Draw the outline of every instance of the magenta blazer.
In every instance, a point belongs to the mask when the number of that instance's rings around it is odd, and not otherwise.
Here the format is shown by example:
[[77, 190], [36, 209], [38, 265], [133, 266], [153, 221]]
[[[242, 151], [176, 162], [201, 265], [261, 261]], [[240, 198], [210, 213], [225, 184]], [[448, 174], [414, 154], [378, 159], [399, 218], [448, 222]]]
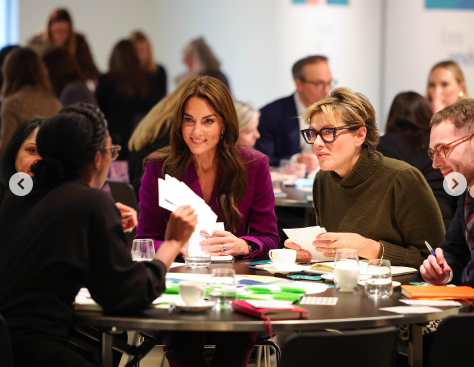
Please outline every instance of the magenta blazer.
[[[268, 158], [260, 152], [240, 146], [236, 146], [238, 151], [245, 163], [247, 175], [247, 190], [238, 208], [242, 215], [242, 223], [234, 235], [245, 240], [250, 241], [257, 245], [257, 249], [245, 257], [268, 257], [268, 250], [279, 248], [280, 242], [277, 229], [277, 222], [274, 210], [275, 201], [269, 169]], [[139, 192], [140, 202], [139, 206], [140, 212], [136, 238], [152, 238], [157, 249], [163, 241], [170, 212], [158, 206], [158, 179], [162, 177], [162, 161], [152, 161], [147, 163]], [[179, 179], [190, 187], [196, 194], [202, 198], [202, 194], [196, 170], [194, 164], [190, 163], [185, 173]], [[225, 223], [220, 207], [217, 203], [218, 177], [216, 179], [209, 205], [218, 217], [217, 221]]]

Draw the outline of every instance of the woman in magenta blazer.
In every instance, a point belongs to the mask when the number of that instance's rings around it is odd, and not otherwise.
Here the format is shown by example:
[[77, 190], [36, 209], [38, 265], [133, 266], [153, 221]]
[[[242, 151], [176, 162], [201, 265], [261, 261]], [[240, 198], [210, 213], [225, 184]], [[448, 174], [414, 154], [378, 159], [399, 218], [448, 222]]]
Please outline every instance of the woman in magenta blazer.
[[[172, 121], [170, 146], [155, 152], [146, 159], [146, 166], [140, 189], [140, 215], [137, 230], [137, 238], [152, 238], [158, 248], [163, 241], [170, 213], [158, 206], [158, 178], [163, 178], [167, 174], [184, 182], [211, 207], [225, 226], [225, 231], [214, 231], [210, 241], [212, 254], [248, 257], [266, 257], [270, 249], [280, 247], [274, 208], [275, 202], [267, 157], [256, 151], [236, 144], [239, 132], [238, 120], [233, 100], [228, 90], [223, 83], [212, 77], [198, 77], [189, 83], [177, 103]], [[258, 333], [219, 333], [217, 337], [209, 333], [189, 332], [160, 332], [166, 345], [165, 350], [170, 366], [207, 365], [203, 352], [205, 343], [211, 340], [217, 345], [213, 365], [246, 366]]]

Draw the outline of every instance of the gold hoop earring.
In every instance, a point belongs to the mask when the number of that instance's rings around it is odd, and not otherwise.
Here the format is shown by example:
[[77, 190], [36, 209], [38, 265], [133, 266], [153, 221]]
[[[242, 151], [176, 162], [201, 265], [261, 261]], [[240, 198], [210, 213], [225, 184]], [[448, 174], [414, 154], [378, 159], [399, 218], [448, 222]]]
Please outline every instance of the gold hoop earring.
[[459, 98], [463, 98], [464, 96], [464, 94], [461, 90], [458, 95], [459, 95]]

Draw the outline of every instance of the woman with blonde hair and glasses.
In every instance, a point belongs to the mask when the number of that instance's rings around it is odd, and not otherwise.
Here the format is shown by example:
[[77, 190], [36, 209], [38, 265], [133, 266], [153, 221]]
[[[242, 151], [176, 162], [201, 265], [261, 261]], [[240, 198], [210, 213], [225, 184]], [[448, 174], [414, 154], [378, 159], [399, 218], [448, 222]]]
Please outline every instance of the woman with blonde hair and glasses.
[[427, 97], [432, 106], [433, 113], [436, 113], [445, 107], [453, 104], [462, 98], [468, 98], [465, 77], [459, 65], [453, 61], [449, 60], [440, 62], [433, 66], [430, 72], [427, 87]]
[[[164, 239], [166, 227], [170, 212], [158, 206], [158, 180], [167, 174], [180, 180], [204, 200], [217, 215], [217, 221], [224, 222], [225, 231], [213, 231], [213, 237], [209, 240], [211, 251], [214, 255], [231, 255], [242, 258], [267, 257], [269, 250], [280, 247], [274, 210], [275, 202], [267, 157], [259, 152], [236, 144], [239, 133], [237, 115], [231, 95], [223, 83], [213, 77], [197, 77], [187, 84], [177, 103], [171, 122], [171, 137], [170, 146], [162, 149], [148, 157], [140, 189], [140, 214], [136, 238], [152, 238], [156, 247], [160, 248]], [[170, 366], [207, 365], [203, 352], [206, 341], [216, 343], [213, 365], [226, 366], [246, 366], [258, 333], [239, 333], [161, 332], [166, 345], [165, 350]]]
[[[444, 227], [439, 207], [427, 182], [419, 171], [406, 163], [385, 157], [375, 150], [379, 140], [379, 132], [376, 124], [375, 111], [366, 97], [347, 88], [337, 88], [326, 97], [308, 108], [305, 116], [310, 126], [302, 132], [305, 141], [312, 146], [321, 168], [315, 178], [313, 189], [313, 196], [317, 225], [325, 227], [328, 232], [320, 235], [314, 239], [313, 245], [327, 256], [333, 257], [338, 248], [356, 248], [361, 257], [369, 259], [382, 258], [390, 260], [392, 264], [418, 268], [429, 253], [423, 241], [436, 245], [442, 242], [444, 235]], [[298, 260], [307, 261], [311, 259], [309, 252], [302, 250], [300, 246], [287, 240], [284, 246], [298, 250]]]

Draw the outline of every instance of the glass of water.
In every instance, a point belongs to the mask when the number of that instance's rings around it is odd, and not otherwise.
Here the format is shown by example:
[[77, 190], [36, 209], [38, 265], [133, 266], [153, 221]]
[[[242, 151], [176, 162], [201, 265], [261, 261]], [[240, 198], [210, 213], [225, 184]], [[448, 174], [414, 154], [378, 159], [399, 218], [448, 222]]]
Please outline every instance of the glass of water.
[[389, 297], [393, 292], [391, 265], [389, 260], [381, 259], [369, 259], [368, 262], [366, 278], [365, 283], [365, 291], [369, 297]]
[[186, 246], [185, 261], [188, 267], [195, 268], [206, 268], [210, 265], [211, 261], [211, 254], [209, 242], [209, 237], [207, 233], [203, 231], [195, 231], [191, 236]]
[[154, 258], [155, 252], [154, 243], [152, 239], [135, 239], [133, 241], [131, 253], [132, 257], [132, 260], [137, 261], [150, 261]]
[[223, 309], [230, 309], [232, 305], [232, 301], [236, 300], [237, 296], [237, 290], [235, 278], [235, 272], [233, 269], [223, 268], [212, 269], [212, 276], [210, 286], [209, 295], [210, 299], [216, 302], [216, 307]]
[[359, 280], [360, 270], [358, 251], [355, 249], [338, 249], [336, 251], [334, 263], [334, 282], [341, 292], [352, 292], [357, 285]]

